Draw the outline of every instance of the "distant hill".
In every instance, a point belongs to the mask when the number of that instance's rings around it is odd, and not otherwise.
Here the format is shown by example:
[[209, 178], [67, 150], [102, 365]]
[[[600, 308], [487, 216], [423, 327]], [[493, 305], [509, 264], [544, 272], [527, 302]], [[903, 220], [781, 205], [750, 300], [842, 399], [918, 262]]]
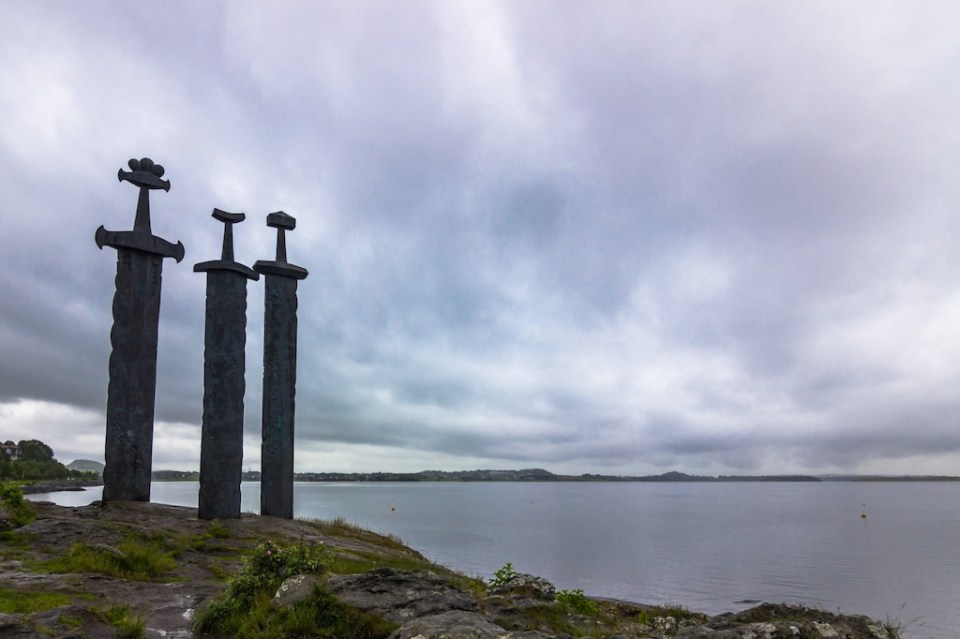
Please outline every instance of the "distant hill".
[[297, 481], [367, 481], [377, 482], [398, 481], [408, 482], [413, 481], [508, 482], [528, 481], [549, 482], [751, 482], [816, 482], [821, 481], [818, 477], [799, 475], [749, 476], [727, 476], [713, 477], [693, 475], [672, 471], [660, 475], [644, 476], [615, 476], [591, 474], [575, 475], [558, 475], [543, 469], [522, 469], [517, 470], [425, 471], [414, 473], [344, 473], [326, 472], [296, 473], [295, 477]]
[[94, 472], [100, 475], [102, 475], [104, 467], [103, 463], [91, 460], [81, 459], [73, 461], [65, 466], [70, 470], [75, 470], [83, 472]]

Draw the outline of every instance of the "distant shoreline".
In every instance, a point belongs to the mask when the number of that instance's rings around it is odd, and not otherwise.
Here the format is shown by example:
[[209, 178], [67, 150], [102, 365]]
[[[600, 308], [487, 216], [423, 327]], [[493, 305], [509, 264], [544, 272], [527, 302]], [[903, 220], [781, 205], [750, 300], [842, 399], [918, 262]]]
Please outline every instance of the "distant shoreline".
[[33, 483], [21, 485], [21, 490], [23, 494], [40, 494], [56, 492], [75, 492], [84, 491], [89, 487], [103, 486], [102, 481], [91, 481], [87, 480], [71, 481], [45, 481], [41, 480]]
[[[578, 482], [637, 483], [642, 482], [695, 483], [738, 483], [761, 482], [801, 483], [808, 482], [928, 482], [960, 481], [959, 476], [902, 475], [739, 475], [701, 476], [672, 471], [660, 475], [640, 476], [618, 476], [593, 474], [573, 475], [558, 475], [542, 469], [522, 469], [516, 470], [428, 471], [413, 473], [391, 473], [387, 472], [357, 473], [314, 472], [296, 473], [294, 479], [301, 482]], [[153, 472], [153, 481], [199, 481], [199, 471], [158, 470]], [[257, 471], [244, 471], [243, 481], [259, 481], [261, 474]]]

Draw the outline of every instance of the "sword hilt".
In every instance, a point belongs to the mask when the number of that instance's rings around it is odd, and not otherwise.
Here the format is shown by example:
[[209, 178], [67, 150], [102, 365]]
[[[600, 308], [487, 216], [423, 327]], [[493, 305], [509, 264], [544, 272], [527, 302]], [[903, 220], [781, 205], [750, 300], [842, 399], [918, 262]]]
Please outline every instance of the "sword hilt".
[[170, 191], [170, 181], [161, 179], [165, 171], [164, 166], [155, 163], [149, 158], [129, 159], [128, 165], [131, 171], [118, 170], [119, 181], [127, 181], [139, 187], [140, 191], [133, 231], [109, 232], [101, 226], [95, 234], [95, 240], [101, 249], [106, 245], [118, 248], [123, 247], [174, 258], [179, 262], [184, 258], [184, 246], [179, 242], [175, 245], [152, 234], [150, 216], [149, 191], [159, 189]]
[[277, 236], [276, 257], [276, 262], [287, 262], [286, 252], [285, 231], [295, 229], [296, 225], [296, 219], [282, 211], [278, 211], [267, 215], [267, 225], [278, 230]]
[[224, 223], [224, 233], [221, 260], [226, 261], [234, 261], [232, 224], [242, 222], [245, 218], [245, 213], [230, 213], [214, 208], [212, 216], [219, 221]]

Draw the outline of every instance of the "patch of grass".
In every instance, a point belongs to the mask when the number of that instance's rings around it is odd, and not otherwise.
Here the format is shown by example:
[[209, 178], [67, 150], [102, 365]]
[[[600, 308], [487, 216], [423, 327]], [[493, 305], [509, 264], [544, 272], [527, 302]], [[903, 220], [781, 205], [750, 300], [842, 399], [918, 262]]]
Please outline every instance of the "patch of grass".
[[73, 630], [77, 630], [81, 628], [83, 624], [79, 618], [73, 616], [67, 615], [59, 615], [58, 620], [59, 624], [69, 629]]
[[267, 590], [259, 591], [241, 614], [217, 614], [209, 608], [199, 611], [194, 623], [199, 631], [235, 637], [239, 639], [255, 639], [297, 637], [335, 637], [339, 639], [385, 639], [400, 626], [386, 621], [374, 614], [366, 612], [341, 602], [321, 587], [317, 587], [311, 596], [292, 607], [277, 608], [272, 603], [272, 594]]
[[31, 546], [27, 535], [16, 530], [0, 531], [0, 559], [8, 561], [23, 559], [28, 557]]
[[561, 590], [556, 592], [555, 599], [572, 611], [581, 614], [595, 616], [599, 615], [600, 609], [597, 603], [587, 597], [581, 588], [574, 590]]
[[896, 617], [892, 618], [888, 616], [881, 626], [888, 634], [893, 639], [899, 639], [906, 636], [911, 635], [925, 626], [927, 622], [923, 622], [919, 616], [905, 621], [903, 619], [903, 615], [906, 604], [902, 604], [900, 609]]
[[304, 519], [300, 521], [312, 524], [321, 532], [327, 535], [366, 541], [385, 548], [397, 550], [409, 550], [400, 538], [391, 534], [385, 535], [366, 530], [359, 526], [349, 522], [342, 517], [338, 517], [331, 520], [322, 520]]
[[92, 572], [120, 578], [144, 581], [157, 581], [166, 573], [177, 567], [176, 562], [169, 552], [155, 543], [147, 542], [130, 537], [115, 548], [91, 546], [81, 542], [73, 545], [65, 557], [55, 558], [41, 563], [38, 568], [58, 573], [81, 573]]
[[399, 570], [433, 570], [437, 572], [446, 572], [443, 568], [417, 555], [411, 556], [383, 555], [375, 552], [361, 551], [354, 551], [349, 554], [340, 554], [330, 555], [325, 562], [329, 571], [338, 574], [359, 574], [376, 568], [387, 567]]
[[0, 543], [10, 547], [21, 548], [27, 548], [30, 546], [26, 535], [16, 530], [9, 530], [7, 531], [0, 532]]
[[654, 608], [652, 612], [653, 616], [671, 616], [678, 620], [698, 616], [692, 612], [685, 606], [681, 604], [671, 603], [664, 603]]
[[207, 529], [206, 533], [210, 538], [221, 539], [228, 539], [232, 536], [230, 532], [220, 520], [215, 520], [210, 523]]
[[16, 527], [20, 527], [30, 523], [36, 519], [36, 511], [33, 505], [24, 496], [21, 488], [19, 484], [12, 482], [0, 482], [0, 507], [4, 508], [9, 514], [12, 521]]
[[140, 612], [134, 612], [128, 604], [115, 605], [105, 609], [90, 609], [101, 622], [114, 626], [117, 630], [115, 635], [117, 639], [142, 639], [145, 635], [147, 621], [145, 616]]
[[581, 627], [572, 620], [566, 610], [561, 606], [546, 605], [529, 607], [523, 611], [529, 625], [528, 628], [545, 629], [556, 635], [565, 635], [575, 637], [582, 637], [590, 634], [589, 630]]
[[205, 565], [205, 567], [217, 580], [225, 581], [230, 578], [231, 574], [224, 566], [218, 563], [210, 563]]
[[29, 614], [46, 611], [71, 603], [71, 597], [60, 593], [30, 591], [21, 591], [9, 589], [0, 589], [0, 613], [17, 614]]

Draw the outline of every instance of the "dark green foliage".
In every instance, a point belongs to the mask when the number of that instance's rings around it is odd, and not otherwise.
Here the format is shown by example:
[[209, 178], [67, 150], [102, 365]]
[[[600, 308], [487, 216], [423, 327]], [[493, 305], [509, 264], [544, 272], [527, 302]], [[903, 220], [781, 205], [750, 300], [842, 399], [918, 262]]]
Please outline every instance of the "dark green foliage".
[[251, 555], [245, 558], [244, 566], [229, 582], [226, 591], [199, 612], [195, 620], [196, 627], [203, 632], [234, 633], [255, 609], [258, 596], [266, 595], [270, 597], [284, 579], [295, 575], [309, 573], [321, 573], [326, 569], [322, 560], [322, 547], [309, 546], [301, 542], [295, 545], [283, 546], [273, 541], [267, 541], [258, 545]]
[[18, 444], [21, 450], [20, 456], [20, 460], [25, 461], [46, 462], [54, 459], [53, 451], [49, 446], [38, 440], [21, 440]]
[[582, 589], [576, 589], [574, 590], [561, 590], [555, 593], [555, 599], [566, 606], [574, 612], [589, 615], [599, 615], [600, 609], [596, 602], [586, 597]]
[[27, 524], [33, 521], [36, 516], [36, 511], [33, 505], [29, 501], [24, 498], [22, 491], [19, 485], [12, 482], [4, 482], [0, 484], [0, 504], [8, 513], [15, 526], [19, 527]]
[[4, 455], [0, 453], [0, 480], [32, 481], [37, 480], [63, 480], [72, 479], [95, 480], [99, 479], [99, 474], [92, 472], [85, 472], [69, 469], [55, 459], [53, 450], [44, 443], [38, 440], [22, 440], [18, 445], [21, 450], [20, 457], [15, 461], [11, 461]]
[[232, 610], [207, 608], [200, 611], [195, 621], [198, 630], [215, 635], [225, 635], [242, 639], [284, 639], [290, 637], [318, 637], [342, 639], [385, 639], [398, 627], [374, 614], [366, 612], [342, 602], [318, 585], [311, 596], [292, 607], [275, 607], [272, 603], [272, 593], [268, 590], [260, 590], [247, 606]]
[[318, 585], [311, 596], [291, 607], [275, 607], [272, 603], [273, 594], [285, 578], [301, 574], [321, 573], [326, 570], [322, 547], [310, 546], [303, 543], [287, 546], [268, 541], [258, 545], [251, 556], [246, 558], [243, 568], [230, 581], [225, 591], [197, 613], [193, 623], [198, 631], [215, 635], [227, 635], [241, 639], [279, 639], [289, 637], [328, 637], [342, 639], [386, 639], [398, 626], [342, 602]]

